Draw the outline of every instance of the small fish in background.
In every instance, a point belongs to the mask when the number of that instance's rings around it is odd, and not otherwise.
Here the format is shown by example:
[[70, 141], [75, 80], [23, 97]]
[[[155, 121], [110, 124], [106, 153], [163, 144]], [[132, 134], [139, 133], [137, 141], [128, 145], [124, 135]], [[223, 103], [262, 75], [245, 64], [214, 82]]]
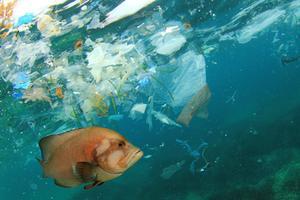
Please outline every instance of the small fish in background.
[[74, 187], [84, 183], [90, 183], [83, 188], [86, 189], [90, 189], [107, 181], [119, 177], [129, 168], [133, 165], [143, 156], [143, 152], [138, 148], [129, 143], [125, 138], [113, 130], [97, 127], [89, 127], [75, 130], [60, 134], [47, 136], [41, 139], [39, 143], [42, 155], [42, 160], [38, 160], [43, 168], [44, 177], [49, 177], [54, 179], [56, 185], [64, 187]]

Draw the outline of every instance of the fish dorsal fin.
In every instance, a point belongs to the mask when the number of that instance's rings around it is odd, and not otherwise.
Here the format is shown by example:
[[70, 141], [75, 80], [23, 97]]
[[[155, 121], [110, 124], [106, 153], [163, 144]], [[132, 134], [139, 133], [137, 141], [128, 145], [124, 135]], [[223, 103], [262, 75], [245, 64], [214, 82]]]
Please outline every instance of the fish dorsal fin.
[[42, 153], [42, 157], [44, 161], [48, 161], [48, 160], [57, 147], [61, 146], [62, 144], [77, 134], [81, 132], [79, 131], [83, 129], [77, 129], [79, 130], [70, 131], [60, 134], [54, 135], [50, 135], [43, 138], [39, 141], [39, 145]]

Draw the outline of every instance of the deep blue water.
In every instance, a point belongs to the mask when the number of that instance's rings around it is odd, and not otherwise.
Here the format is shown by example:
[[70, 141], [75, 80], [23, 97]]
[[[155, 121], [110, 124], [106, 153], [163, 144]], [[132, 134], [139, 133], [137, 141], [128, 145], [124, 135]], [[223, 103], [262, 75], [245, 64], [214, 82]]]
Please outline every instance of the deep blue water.
[[[36, 60], [33, 67], [27, 62], [18, 64], [17, 53], [12, 53], [7, 59], [4, 49], [7, 44], [18, 45], [11, 35], [0, 41], [3, 64], [0, 65], [1, 78], [0, 109], [0, 199], [125, 199], [136, 199], [221, 200], [278, 199], [295, 200], [300, 199], [300, 135], [300, 103], [300, 59], [296, 58], [300, 56], [300, 4], [299, 0], [289, 1], [207, 1], [158, 1], [135, 15], [110, 25], [103, 29], [86, 30], [88, 22], [82, 28], [72, 27], [71, 32], [47, 38], [42, 37], [34, 24], [30, 29], [30, 33], [20, 33], [18, 40], [27, 43], [45, 41], [51, 45], [51, 54]], [[118, 121], [109, 121], [108, 117], [91, 114], [89, 120], [78, 97], [75, 101], [70, 101], [75, 108], [77, 117], [70, 119], [62, 108], [65, 104], [50, 92], [52, 103], [59, 102], [57, 107], [51, 107], [47, 101], [27, 101], [13, 97], [14, 83], [11, 74], [19, 71], [38, 72], [37, 77], [41, 77], [53, 70], [44, 64], [49, 56], [56, 62], [65, 52], [69, 52], [69, 62], [65, 67], [76, 66], [85, 73], [87, 62], [87, 52], [92, 52], [92, 47], [84, 47], [80, 54], [73, 52], [74, 41], [81, 39], [85, 42], [89, 38], [93, 41], [103, 37], [105, 42], [110, 43], [129, 41], [141, 52], [140, 56], [132, 55], [135, 60], [145, 57], [144, 65], [148, 69], [167, 65], [189, 50], [204, 55], [206, 66], [206, 81], [212, 93], [208, 106], [208, 119], [194, 117], [189, 126], [181, 128], [164, 124], [153, 117], [153, 126], [151, 130], [146, 122], [147, 114], [136, 120], [129, 119], [128, 101], [121, 102], [117, 105], [118, 113], [125, 117]], [[52, 180], [42, 178], [42, 169], [34, 157], [41, 157], [37, 142], [44, 136], [90, 125], [102, 126], [113, 129], [123, 134], [128, 140], [142, 149], [151, 158], [143, 158], [123, 175], [89, 191], [84, 191], [81, 186], [70, 189], [61, 188], [55, 185]], [[148, 97], [154, 96], [154, 109], [163, 113], [175, 121], [181, 107], [172, 109], [166, 89], [154, 80], [150, 80], [152, 84], [142, 89], [129, 91], [126, 97], [130, 100], [131, 105], [142, 102], [149, 106]], [[158, 55], [151, 43], [151, 36], [161, 31], [161, 27], [167, 26], [170, 21], [190, 24], [191, 28], [181, 30], [187, 42], [178, 50], [170, 55]], [[193, 149], [205, 142], [208, 146], [200, 150], [202, 154], [196, 164], [196, 171], [193, 175], [191, 168], [194, 157], [175, 140], [187, 141]], [[93, 16], [97, 10], [103, 20], [102, 13], [108, 13], [92, 6], [102, 4], [110, 10], [119, 4], [108, 1], [91, 1], [87, 4], [91, 12], [80, 19]], [[164, 169], [184, 160], [182, 167], [167, 180], [160, 176]], [[78, 9], [71, 9], [53, 16], [59, 21], [79, 13]], [[159, 25], [145, 34], [137, 26], [144, 23], [152, 24], [156, 19]], [[58, 81], [63, 87], [66, 100], [68, 91], [76, 91], [64, 79]], [[53, 89], [50, 83], [37, 83], [38, 78], [32, 78], [32, 84]], [[162, 83], [168, 85], [172, 81], [161, 78]], [[206, 46], [212, 46], [213, 50], [209, 52], [204, 51]], [[286, 58], [295, 58], [294, 61], [284, 63]], [[271, 24], [270, 21], [276, 14], [280, 15]], [[115, 113], [111, 106], [108, 115]], [[255, 32], [263, 24], [269, 25]], [[205, 168], [206, 161], [211, 163]], [[263, 18], [257, 17], [267, 13]], [[158, 78], [162, 75], [156, 72]], [[235, 16], [242, 16], [235, 20]]]

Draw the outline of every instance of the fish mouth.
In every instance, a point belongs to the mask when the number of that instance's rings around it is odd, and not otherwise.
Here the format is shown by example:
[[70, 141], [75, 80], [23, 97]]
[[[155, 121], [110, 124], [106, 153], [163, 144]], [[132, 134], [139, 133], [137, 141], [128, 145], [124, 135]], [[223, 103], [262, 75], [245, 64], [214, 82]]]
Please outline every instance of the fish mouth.
[[117, 170], [115, 170], [101, 169], [107, 173], [119, 176], [119, 175], [124, 174], [122, 173], [126, 171], [126, 170], [132, 166], [142, 157], [144, 153], [139, 149], [135, 151], [133, 151], [126, 157], [127, 161], [127, 166], [124, 168]]
[[128, 163], [128, 168], [135, 164], [143, 155], [143, 152], [139, 149], [135, 151], [130, 155], [130, 156], [128, 160], [129, 160]]

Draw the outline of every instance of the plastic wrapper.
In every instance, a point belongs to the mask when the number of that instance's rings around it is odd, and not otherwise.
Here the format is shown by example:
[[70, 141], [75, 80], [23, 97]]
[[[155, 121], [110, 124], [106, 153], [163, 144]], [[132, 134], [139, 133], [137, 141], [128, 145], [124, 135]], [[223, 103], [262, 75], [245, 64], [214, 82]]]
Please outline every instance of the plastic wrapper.
[[206, 85], [198, 91], [184, 107], [178, 117], [176, 121], [186, 126], [188, 126], [193, 117], [198, 114], [199, 115], [201, 115], [205, 117], [207, 115], [206, 112], [207, 112], [206, 107], [209, 100], [211, 96], [211, 93], [208, 87], [208, 85]]
[[175, 25], [176, 26], [168, 26], [164, 31], [157, 33], [153, 36], [151, 38], [151, 44], [156, 47], [155, 51], [159, 54], [164, 55], [170, 55], [176, 52], [181, 49], [186, 42], [186, 38], [179, 32], [179, 26]]
[[160, 176], [164, 179], [169, 179], [177, 172], [183, 168], [181, 167], [185, 164], [185, 160], [181, 160], [183, 161], [178, 162], [163, 169], [163, 171], [161, 175]]
[[256, 33], [257, 34], [271, 25], [275, 22], [282, 16], [285, 14], [285, 11], [277, 8], [270, 10], [268, 10], [256, 16], [249, 22], [247, 26], [246, 26], [238, 32], [237, 33], [237, 40], [238, 42], [243, 44], [248, 42], [255, 37]]
[[202, 88], [206, 85], [206, 76], [205, 61], [203, 55], [197, 54], [194, 51], [190, 50], [180, 56], [177, 60], [172, 60], [165, 66], [160, 66], [156, 71], [161, 71], [159, 74], [158, 79], [162, 84], [156, 84], [157, 89], [157, 93], [160, 100], [166, 102], [174, 108], [180, 108], [186, 105], [187, 102]]

